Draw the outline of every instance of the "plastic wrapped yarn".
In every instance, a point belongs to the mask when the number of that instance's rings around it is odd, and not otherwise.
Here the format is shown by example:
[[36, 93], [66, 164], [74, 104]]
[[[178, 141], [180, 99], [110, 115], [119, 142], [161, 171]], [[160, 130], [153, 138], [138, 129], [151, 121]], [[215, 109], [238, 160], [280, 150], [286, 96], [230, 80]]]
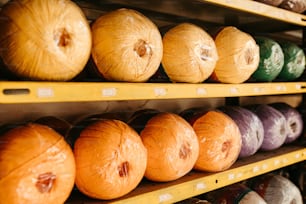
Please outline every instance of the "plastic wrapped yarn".
[[278, 77], [278, 79], [286, 81], [292, 81], [300, 77], [303, 73], [305, 69], [305, 55], [303, 49], [296, 45], [296, 44], [288, 42], [282, 42], [280, 44], [284, 53], [284, 65]]
[[247, 185], [253, 190], [257, 192], [268, 204], [303, 204], [302, 196], [300, 191], [295, 184], [294, 184], [288, 179], [279, 175], [267, 174], [250, 180]]
[[84, 68], [89, 58], [92, 44], [91, 33], [89, 25], [85, 16], [80, 8], [73, 2], [69, 0], [61, 0], [63, 1], [53, 0], [48, 1], [40, 0], [30, 0], [26, 1], [18, 0], [11, 0], [1, 9], [0, 16], [0, 55], [6, 66], [12, 73], [22, 78], [35, 80], [64, 81], [70, 80], [80, 73]]
[[283, 0], [281, 4], [280, 3], [280, 7], [285, 9], [291, 11], [298, 13], [303, 13], [306, 9], [306, 1], [304, 0]]
[[303, 129], [303, 120], [302, 115], [298, 110], [286, 103], [278, 102], [280, 103], [276, 103], [268, 104], [271, 106], [281, 112], [285, 117], [287, 123], [288, 129], [287, 127], [288, 131], [286, 138], [285, 143], [290, 143], [296, 140], [297, 140], [298, 137], [302, 135]]
[[238, 184], [233, 184], [217, 190], [204, 194], [204, 197], [210, 201], [215, 204], [268, 204], [259, 194], [243, 184], [237, 183]]
[[241, 150], [239, 154], [240, 159], [241, 158], [253, 155], [254, 154], [258, 151], [261, 146], [263, 142], [264, 134], [264, 130], [262, 122], [256, 114], [245, 108], [237, 106], [227, 106], [223, 107], [217, 108], [222, 111], [232, 118], [235, 121], [239, 128], [241, 135], [242, 139], [242, 143]]
[[301, 192], [304, 203], [305, 203], [306, 199], [306, 190], [305, 192], [306, 186], [306, 162], [304, 161], [280, 169], [279, 174], [290, 180], [300, 191]]
[[91, 123], [81, 131], [80, 135], [76, 140], [74, 146], [74, 152], [76, 163], [76, 186], [81, 192], [90, 197], [107, 200], [120, 197], [132, 191], [140, 182], [143, 178], [147, 162], [147, 151], [136, 131], [135, 131], [125, 123], [121, 121], [113, 119], [102, 119], [102, 120]]
[[71, 149], [62, 136], [47, 126], [33, 123], [29, 123], [24, 125], [13, 128], [0, 136], [0, 197], [1, 203], [8, 203], [12, 204], [23, 203], [44, 203], [49, 204], [60, 203], [64, 203], [69, 196], [73, 188], [75, 179], [75, 161], [73, 153]]
[[263, 150], [267, 151], [276, 149], [283, 145], [287, 136], [288, 130], [287, 122], [286, 121], [285, 117], [281, 112], [269, 105], [263, 104], [259, 105], [255, 105], [248, 107], [252, 111], [259, 117], [262, 122], [264, 129], [264, 137], [263, 142], [260, 148], [262, 150]]
[[199, 143], [196, 134], [191, 126], [188, 122], [178, 115], [173, 113], [162, 112], [155, 115], [147, 122], [144, 128], [141, 132], [140, 135], [144, 145], [147, 149], [148, 153], [148, 159], [145, 177], [150, 180], [162, 182], [174, 180], [186, 175], [194, 166], [199, 154]]
[[162, 59], [163, 50], [162, 37], [156, 25], [149, 19], [135, 10], [123, 8], [109, 12], [99, 17], [92, 25], [93, 44], [92, 51], [92, 56], [99, 73], [106, 79], [112, 81], [145, 82], [157, 71]]
[[226, 83], [241, 83], [249, 79], [252, 74], [254, 73], [258, 66], [259, 62], [259, 47], [252, 36], [232, 26], [227, 26], [220, 30], [215, 38], [215, 42], [219, 58], [213, 73], [211, 77], [212, 80], [221, 82]]
[[220, 111], [213, 110], [205, 112], [195, 112], [193, 116], [185, 110], [182, 114], [191, 124], [197, 135], [200, 145], [200, 152], [194, 168], [198, 170], [212, 172], [216, 172], [225, 170], [231, 167], [237, 159], [239, 155], [241, 148], [242, 143], [239, 128], [235, 122], [227, 115]]
[[284, 64], [284, 54], [280, 45], [275, 41], [269, 38], [265, 37], [255, 37], [256, 43], [259, 45], [260, 49], [260, 61], [258, 67], [254, 73], [252, 74], [252, 78], [258, 81], [268, 82], [272, 81], [278, 76], [282, 69]]
[[162, 64], [165, 71], [167, 75], [171, 81], [176, 82], [198, 83], [202, 82], [208, 78], [214, 70], [218, 56], [216, 48], [214, 41], [211, 36], [200, 27], [190, 23], [182, 23], [167, 31], [163, 37], [163, 53]]

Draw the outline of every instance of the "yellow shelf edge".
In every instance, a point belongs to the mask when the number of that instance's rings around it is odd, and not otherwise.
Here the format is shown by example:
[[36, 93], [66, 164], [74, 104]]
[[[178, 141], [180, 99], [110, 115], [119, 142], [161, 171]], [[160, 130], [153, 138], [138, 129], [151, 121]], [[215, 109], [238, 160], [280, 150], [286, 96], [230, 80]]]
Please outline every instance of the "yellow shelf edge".
[[295, 24], [301, 26], [306, 26], [306, 15], [295, 13], [291, 11], [261, 3], [256, 1], [246, 0], [240, 1], [242, 0], [199, 0], [197, 1], [204, 2], [208, 2], [216, 5], [223, 6], [228, 8], [235, 9], [246, 12], [266, 17], [285, 22], [292, 24]]
[[[160, 204], [173, 203], [211, 191], [222, 187], [248, 179], [260, 175], [303, 161], [306, 159], [306, 147], [288, 146], [286, 147], [282, 147], [277, 150], [269, 152], [261, 152], [247, 158], [239, 160], [229, 169], [222, 172], [214, 173], [206, 173], [193, 171], [181, 178], [173, 182], [159, 183], [150, 182], [141, 184], [133, 191], [129, 194], [117, 200], [105, 201], [94, 200], [94, 201], [86, 200], [85, 202], [79, 201], [77, 202], [89, 204], [93, 203], [98, 204], [108, 203], [119, 204], [136, 204], [140, 203], [153, 204]], [[77, 204], [73, 202], [67, 202], [70, 204]]]
[[108, 82], [0, 82], [0, 103], [5, 104], [30, 103], [59, 102], [113, 101], [116, 100], [141, 100], [164, 99], [208, 98], [219, 97], [231, 97], [250, 96], [271, 95], [297, 94], [306, 92], [306, 82], [282, 82], [260, 83], [227, 84], [209, 83], [194, 84], [172, 83], [130, 83]]

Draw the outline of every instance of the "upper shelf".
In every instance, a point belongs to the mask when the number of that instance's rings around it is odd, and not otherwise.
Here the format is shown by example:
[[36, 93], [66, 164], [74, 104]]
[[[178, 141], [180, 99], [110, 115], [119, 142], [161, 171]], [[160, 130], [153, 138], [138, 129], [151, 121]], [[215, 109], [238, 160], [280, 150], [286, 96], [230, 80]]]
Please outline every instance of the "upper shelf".
[[296, 13], [280, 8], [275, 7], [255, 1], [247, 0], [180, 0], [176, 1], [168, 0], [149, 0], [145, 1], [139, 0], [132, 1], [124, 0], [114, 0], [100, 1], [86, 0], [88, 1], [76, 0], [84, 10], [89, 19], [96, 19], [103, 11], [123, 7], [135, 8], [142, 12], [153, 20], [157, 21], [160, 25], [192, 20], [204, 23], [208, 27], [211, 25], [215, 26], [230, 25], [238, 26], [242, 29], [247, 29], [248, 31], [261, 32], [278, 32], [288, 30], [292, 30], [306, 26], [306, 15]]
[[266, 83], [221, 84], [215, 83], [189, 84], [177, 83], [134, 83], [100, 82], [15, 82], [12, 81], [8, 82], [0, 82], [0, 103], [4, 104], [21, 103], [62, 102], [102, 101], [125, 100], [169, 99], [201, 98], [224, 97], [254, 96], [263, 95], [272, 95], [289, 94], [306, 93], [306, 82], [290, 82], [284, 83], [280, 82]]
[[237, 0], [199, 0], [197, 1], [204, 2], [208, 2], [217, 5], [232, 9], [235, 9], [244, 12], [265, 17], [279, 21], [281, 21], [302, 26], [306, 26], [306, 16], [302, 14], [295, 13], [281, 8], [279, 8], [258, 2], [249, 0], [243, 0], [245, 1]]

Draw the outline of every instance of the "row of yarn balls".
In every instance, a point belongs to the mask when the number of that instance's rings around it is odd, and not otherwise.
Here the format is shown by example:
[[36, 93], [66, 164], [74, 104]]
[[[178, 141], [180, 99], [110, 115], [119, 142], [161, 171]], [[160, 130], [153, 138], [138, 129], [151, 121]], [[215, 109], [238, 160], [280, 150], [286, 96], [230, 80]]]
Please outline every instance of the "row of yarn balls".
[[300, 13], [304, 13], [306, 9], [306, 1], [304, 0], [254, 0], [268, 5], [269, 5], [282, 8], [293, 12]]
[[[126, 120], [118, 119], [118, 115], [106, 114], [90, 116], [77, 122], [63, 134], [60, 130], [63, 124], [41, 119], [12, 128], [3, 132], [0, 138], [0, 199], [8, 203], [63, 203], [69, 196], [75, 183], [78, 190], [89, 197], [106, 200], [119, 198], [127, 194], [137, 187], [144, 177], [149, 180], [157, 182], [168, 182], [181, 178], [192, 170], [207, 172], [219, 172], [230, 168], [238, 158], [245, 158], [254, 154], [259, 150], [268, 151], [274, 150], [286, 143], [291, 143], [296, 140], [301, 133], [301, 120], [295, 120], [294, 125], [291, 124], [292, 116], [287, 116], [271, 105], [257, 105], [249, 109], [238, 106], [232, 107], [227, 106], [216, 109], [205, 111], [195, 108], [188, 109], [178, 114], [148, 109], [137, 111]], [[294, 108], [285, 103], [281, 103], [285, 109], [295, 112]], [[291, 130], [293, 126], [297, 127], [298, 132]], [[292, 132], [297, 135], [292, 138]]]
[[[106, 13], [97, 18], [90, 26], [81, 9], [75, 4], [68, 0], [63, 3], [56, 1], [50, 1], [46, 4], [41, 4], [36, 0], [24, 1], [12, 0], [3, 7], [0, 13], [0, 23], [1, 27], [0, 36], [0, 55], [6, 69], [15, 75], [23, 79], [55, 81], [69, 81], [78, 76], [87, 66], [92, 59], [94, 67], [92, 73], [96, 73], [102, 78], [108, 81], [139, 82], [146, 82], [162, 68], [171, 82], [200, 83], [208, 80], [225, 83], [242, 83], [252, 78], [258, 81], [273, 81], [277, 77], [285, 81], [291, 81], [300, 77], [305, 69], [305, 56], [303, 50], [293, 43], [288, 42], [279, 44], [272, 39], [259, 37], [254, 39], [251, 35], [232, 26], [228, 26], [221, 28], [214, 38], [202, 28], [192, 23], [180, 23], [167, 30], [163, 36], [156, 25], [147, 17], [135, 10], [123, 8]], [[41, 11], [46, 11], [43, 16], [41, 18]]]

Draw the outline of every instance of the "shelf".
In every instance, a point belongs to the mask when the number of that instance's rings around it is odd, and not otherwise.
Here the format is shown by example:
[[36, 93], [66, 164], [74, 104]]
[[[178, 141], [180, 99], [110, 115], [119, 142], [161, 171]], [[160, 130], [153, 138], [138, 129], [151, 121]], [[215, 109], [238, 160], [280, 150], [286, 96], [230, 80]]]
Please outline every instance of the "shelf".
[[[108, 82], [41, 82], [19, 81], [0, 81], [0, 104], [49, 103], [108, 101], [153, 100], [231, 97], [277, 95], [300, 94], [306, 93], [306, 82], [282, 82], [260, 83], [227, 84], [215, 83], [190, 84], [176, 83], [130, 83]], [[183, 22], [193, 22], [202, 26], [210, 32], [221, 26], [228, 25], [236, 26], [253, 35], [259, 34], [270, 35], [281, 35], [301, 45], [303, 38], [302, 34], [306, 26], [306, 15], [296, 13], [250, 0], [180, 0], [176, 1], [170, 0], [136, 0], [132, 1], [126, 0], [74, 0], [83, 10], [90, 23], [105, 12], [124, 7], [135, 9], [141, 12], [148, 17], [160, 27]], [[159, 183], [151, 182], [144, 179], [136, 189], [127, 195], [119, 199], [108, 201], [93, 200], [79, 193], [73, 194], [66, 204], [78, 204], [129, 203], [133, 204], [142, 203], [151, 204], [158, 203], [162, 204], [173, 203], [260, 175], [306, 160], [306, 148], [299, 146], [285, 146], [277, 150], [268, 152], [259, 152], [254, 156], [239, 160], [228, 170], [216, 173], [209, 173], [194, 171], [173, 182]], [[283, 31], [292, 31], [294, 35], [285, 36]]]
[[0, 104], [34, 103], [53, 102], [74, 102], [97, 101], [132, 100], [171, 99], [202, 98], [225, 97], [253, 96], [266, 95], [295, 94], [306, 92], [306, 82], [291, 82], [283, 83], [279, 82], [265, 83], [224, 84], [210, 83], [195, 84], [163, 83], [123, 83], [101, 82], [0, 82], [0, 88], [1, 92], [0, 99]]
[[182, 178], [172, 182], [160, 183], [155, 183], [147, 181], [142, 182], [134, 191], [122, 198], [110, 201], [104, 201], [92, 200], [79, 194], [77, 195], [72, 195], [72, 199], [67, 201], [66, 204], [92, 204], [115, 203], [119, 204], [122, 203], [129, 203], [133, 204], [144, 203], [148, 204], [163, 203], [163, 204], [176, 202], [182, 200], [214, 190], [219, 188], [263, 174], [306, 160], [306, 147], [290, 146], [286, 146], [277, 150], [269, 152], [260, 152], [253, 156], [248, 158], [238, 160], [229, 170], [217, 173], [206, 173], [193, 171]]
[[301, 26], [306, 26], [306, 16], [302, 14], [296, 13], [280, 8], [272, 6], [258, 2], [250, 0], [243, 0], [245, 1], [237, 0], [198, 0], [201, 2], [208, 2], [217, 5], [232, 9], [235, 9], [244, 12], [269, 18]]
[[204, 27], [230, 25], [237, 26], [250, 32], [261, 33], [286, 31], [287, 30], [294, 30], [306, 26], [306, 15], [297, 13], [251, 0], [182, 0], [178, 1], [166, 0], [161, 1], [151, 0], [144, 1], [138, 0], [135, 1], [121, 0], [95, 1], [91, 0], [87, 1], [77, 0], [76, 2], [82, 7], [88, 19], [95, 19], [100, 16], [103, 12], [124, 7], [135, 9], [143, 13], [158, 24], [160, 26], [188, 21], [192, 21], [200, 24], [202, 23]]

